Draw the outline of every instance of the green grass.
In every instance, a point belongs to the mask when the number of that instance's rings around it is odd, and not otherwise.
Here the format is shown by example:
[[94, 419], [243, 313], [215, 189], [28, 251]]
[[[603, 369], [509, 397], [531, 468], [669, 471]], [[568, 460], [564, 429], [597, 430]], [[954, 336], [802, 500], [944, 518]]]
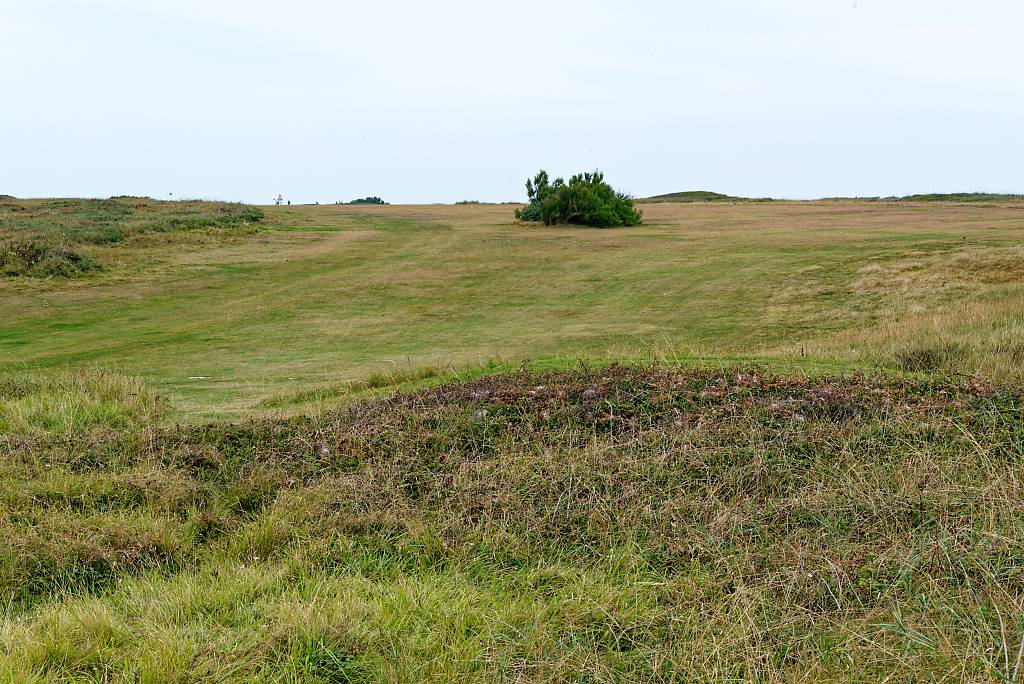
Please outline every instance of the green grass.
[[[893, 349], [906, 346], [902, 333], [935, 323], [944, 344], [969, 347], [963, 371], [1019, 374], [985, 329], [1004, 324], [1007, 337], [1019, 329], [1021, 215], [1015, 209], [944, 205], [926, 213], [915, 205], [767, 203], [727, 205], [649, 205], [644, 227], [604, 232], [515, 226], [511, 208], [492, 205], [417, 207], [270, 207], [258, 233], [207, 238], [204, 233], [151, 233], [124, 244], [93, 248], [105, 271], [67, 284], [16, 279], [0, 282], [0, 367], [58, 370], [113, 364], [167, 396], [174, 420], [246, 416], [273, 396], [362, 379], [372, 372], [433, 366], [473, 367], [497, 356], [513, 360], [758, 358], [788, 364], [898, 367]], [[944, 326], [939, 319], [964, 312], [980, 318]]]
[[35, 372], [13, 372], [0, 376], [0, 433], [75, 435], [81, 431], [99, 427], [110, 428], [140, 427], [151, 424], [165, 407], [154, 392], [136, 379], [103, 369], [90, 369], [66, 373], [46, 374]]
[[[1018, 475], [1024, 462], [1024, 251], [1020, 202], [650, 203], [642, 227], [603, 231], [514, 225], [511, 205], [269, 207], [259, 229], [142, 230], [117, 243], [83, 245], [104, 269], [76, 279], [0, 280], [0, 574], [0, 682], [341, 682], [1022, 681], [1017, 655], [1024, 636], [1024, 497]], [[21, 222], [11, 236], [29, 239], [61, 227]], [[99, 211], [87, 202], [70, 213]]]

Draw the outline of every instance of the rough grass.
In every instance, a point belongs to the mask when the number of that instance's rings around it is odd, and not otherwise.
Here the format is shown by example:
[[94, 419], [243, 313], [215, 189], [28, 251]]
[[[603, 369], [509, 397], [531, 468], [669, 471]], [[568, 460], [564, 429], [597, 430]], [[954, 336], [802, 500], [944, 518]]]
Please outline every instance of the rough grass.
[[0, 276], [71, 277], [100, 269], [97, 260], [81, 252], [81, 245], [108, 245], [121, 243], [142, 234], [158, 232], [178, 232], [233, 228], [258, 223], [263, 220], [263, 212], [258, 208], [239, 204], [194, 201], [166, 202], [134, 197], [118, 197], [105, 200], [91, 199], [7, 200], [0, 203]]
[[71, 435], [92, 428], [121, 428], [142, 426], [153, 422], [165, 406], [159, 397], [139, 380], [103, 369], [92, 369], [60, 373], [16, 372], [0, 373], [0, 433], [15, 433], [26, 435], [45, 433]]
[[779, 377], [753, 367], [728, 371], [613, 367], [486, 377], [388, 397], [309, 417], [232, 423], [1, 438], [0, 533], [12, 543], [0, 548], [0, 593], [8, 598], [0, 627], [0, 674], [12, 681], [315, 681], [573, 681], [1012, 680], [1024, 625], [1024, 495], [1018, 475], [1024, 459], [1020, 390], [973, 381], [893, 380], [865, 377]]
[[57, 245], [32, 239], [12, 239], [0, 244], [0, 277], [24, 276], [42, 278], [54, 277], [67, 278], [93, 271], [101, 270], [100, 264], [93, 258], [82, 254], [64, 245]]

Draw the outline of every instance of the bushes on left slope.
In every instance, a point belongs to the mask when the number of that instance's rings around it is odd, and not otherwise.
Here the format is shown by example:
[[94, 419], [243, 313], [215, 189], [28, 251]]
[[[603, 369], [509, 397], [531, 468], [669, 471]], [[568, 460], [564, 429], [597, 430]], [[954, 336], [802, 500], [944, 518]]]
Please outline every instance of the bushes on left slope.
[[13, 200], [0, 203], [0, 277], [28, 276], [33, 277], [72, 277], [102, 269], [98, 262], [78, 251], [80, 245], [110, 246], [124, 242], [138, 235], [153, 233], [243, 229], [263, 221], [265, 213], [257, 207], [234, 203], [191, 201], [164, 202], [142, 198], [120, 197], [103, 200], [83, 199]]
[[21, 276], [44, 278], [49, 277], [69, 278], [79, 274], [101, 270], [101, 265], [93, 258], [75, 251], [64, 245], [29, 239], [10, 240], [0, 246], [0, 276], [14, 277]]

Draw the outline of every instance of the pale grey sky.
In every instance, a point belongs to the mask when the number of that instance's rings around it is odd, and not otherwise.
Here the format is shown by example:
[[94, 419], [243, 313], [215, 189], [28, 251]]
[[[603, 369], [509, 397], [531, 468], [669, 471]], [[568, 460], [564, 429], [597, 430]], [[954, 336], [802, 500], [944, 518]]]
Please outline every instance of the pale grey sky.
[[543, 166], [555, 176], [600, 167], [613, 184], [638, 196], [689, 189], [708, 189], [735, 194], [800, 198], [976, 190], [1024, 192], [1024, 3], [1020, 0], [893, 0], [542, 1], [488, 2], [477, 0], [330, 2], [323, 0], [0, 0], [0, 192], [20, 196], [102, 196], [132, 194], [267, 202], [279, 192], [296, 202], [347, 200], [373, 194], [394, 202], [502, 201], [524, 198], [523, 180]]

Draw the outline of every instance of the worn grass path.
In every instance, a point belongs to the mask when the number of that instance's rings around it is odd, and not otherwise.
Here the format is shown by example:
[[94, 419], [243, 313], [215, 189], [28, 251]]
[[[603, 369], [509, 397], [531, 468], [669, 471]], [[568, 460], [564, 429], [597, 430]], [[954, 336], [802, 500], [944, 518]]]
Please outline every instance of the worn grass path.
[[110, 266], [105, 273], [72, 281], [0, 281], [0, 367], [57, 369], [102, 365], [139, 376], [168, 396], [179, 417], [245, 415], [267, 397], [397, 367], [477, 364], [496, 356], [514, 363], [525, 359], [628, 358], [758, 358], [839, 369], [891, 362], [905, 349], [922, 347], [926, 366], [954, 363], [968, 370], [1002, 374], [1019, 365], [1024, 274], [1024, 203], [957, 205], [827, 202], [813, 203], [646, 205], [644, 226], [620, 231], [515, 226], [509, 206], [270, 207], [261, 232], [227, 237], [192, 234], [142, 236], [119, 246], [90, 248]]

